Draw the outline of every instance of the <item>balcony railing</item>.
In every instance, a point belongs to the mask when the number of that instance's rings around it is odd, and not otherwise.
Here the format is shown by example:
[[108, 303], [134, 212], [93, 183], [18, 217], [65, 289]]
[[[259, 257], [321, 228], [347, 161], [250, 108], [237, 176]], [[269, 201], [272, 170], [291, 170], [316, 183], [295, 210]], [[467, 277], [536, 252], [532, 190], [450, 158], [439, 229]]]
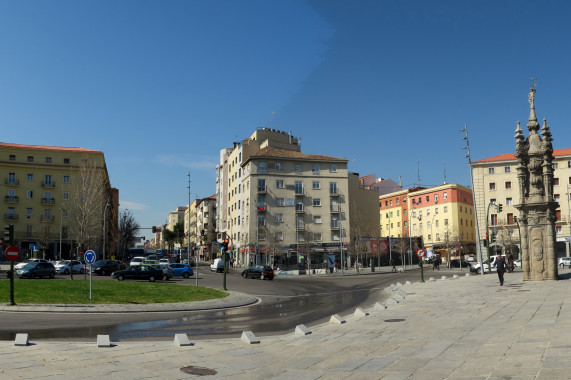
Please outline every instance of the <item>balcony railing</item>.
[[298, 213], [303, 213], [304, 211], [304, 205], [302, 204], [296, 204], [295, 207], [295, 212]]
[[304, 195], [304, 191], [303, 187], [297, 187], [296, 185], [295, 190], [295, 195], [298, 196], [302, 196]]
[[300, 222], [300, 223], [297, 224], [296, 228], [298, 231], [302, 231], [305, 230], [305, 223]]
[[258, 193], [266, 193], [267, 189], [265, 185], [259, 185], [257, 188]]
[[41, 204], [44, 205], [55, 205], [55, 198], [41, 198]]
[[9, 213], [5, 214], [4, 215], [4, 219], [7, 220], [19, 220], [19, 218], [18, 214], [14, 214]]
[[45, 182], [47, 181], [41, 181], [41, 185], [42, 187], [53, 188], [55, 187], [55, 181]]
[[331, 221], [331, 229], [334, 230], [338, 230], [340, 225], [338, 221]]
[[53, 222], [55, 221], [55, 217], [54, 216], [50, 216], [42, 215], [40, 219], [41, 222]]
[[330, 189], [330, 196], [336, 197], [339, 196], [339, 193], [337, 189]]
[[5, 196], [5, 202], [8, 203], [18, 203], [19, 201], [19, 197], [17, 196]]
[[339, 205], [330, 205], [330, 212], [333, 213], [338, 213], [340, 212], [340, 208]]
[[260, 212], [266, 212], [267, 210], [267, 204], [265, 203], [258, 203], [257, 207], [257, 211]]
[[20, 185], [19, 180], [20, 179], [8, 178], [6, 179], [5, 180], [5, 185], [18, 186]]

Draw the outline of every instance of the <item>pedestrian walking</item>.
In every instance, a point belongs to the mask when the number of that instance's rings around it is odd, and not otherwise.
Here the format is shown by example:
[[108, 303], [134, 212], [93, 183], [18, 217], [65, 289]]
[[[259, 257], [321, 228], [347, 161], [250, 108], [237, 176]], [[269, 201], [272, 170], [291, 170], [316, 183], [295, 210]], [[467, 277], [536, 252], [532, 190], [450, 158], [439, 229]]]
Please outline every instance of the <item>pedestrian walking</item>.
[[397, 272], [397, 270], [395, 264], [395, 260], [393, 259], [391, 260], [392, 272]]
[[506, 263], [505, 258], [500, 255], [502, 254], [498, 254], [495, 262], [493, 266], [497, 268], [497, 272], [500, 283], [500, 286], [503, 286], [504, 280], [504, 273], [506, 270]]

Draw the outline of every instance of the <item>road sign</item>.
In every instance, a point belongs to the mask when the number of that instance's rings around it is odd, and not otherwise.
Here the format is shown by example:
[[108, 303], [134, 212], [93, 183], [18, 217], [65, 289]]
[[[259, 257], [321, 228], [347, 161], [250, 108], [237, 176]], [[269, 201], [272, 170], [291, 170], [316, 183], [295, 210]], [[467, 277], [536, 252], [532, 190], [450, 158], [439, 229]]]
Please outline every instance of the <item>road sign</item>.
[[20, 252], [18, 248], [15, 246], [10, 246], [6, 248], [5, 253], [6, 258], [10, 261], [15, 261], [19, 259]]
[[96, 260], [96, 255], [94, 251], [90, 250], [89, 250], [85, 252], [84, 259], [86, 263], [86, 264], [90, 265], [94, 263]]
[[424, 257], [426, 252], [422, 249], [418, 249], [416, 252], [417, 256], [420, 258]]

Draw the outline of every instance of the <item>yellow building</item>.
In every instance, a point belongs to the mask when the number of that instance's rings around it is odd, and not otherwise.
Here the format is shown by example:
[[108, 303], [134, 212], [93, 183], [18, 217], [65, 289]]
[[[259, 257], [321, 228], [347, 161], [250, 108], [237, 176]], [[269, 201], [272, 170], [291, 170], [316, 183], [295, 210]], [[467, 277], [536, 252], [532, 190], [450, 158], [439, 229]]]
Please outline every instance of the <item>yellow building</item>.
[[[71, 249], [82, 251], [92, 249], [100, 256], [114, 254], [117, 232], [118, 204], [118, 191], [111, 188], [103, 152], [82, 148], [27, 145], [0, 143], [0, 176], [3, 177], [4, 207], [3, 217], [5, 225], [13, 224], [15, 243], [19, 247], [23, 257], [34, 255], [52, 259], [69, 258]], [[103, 234], [103, 219], [105, 218], [105, 238]]]

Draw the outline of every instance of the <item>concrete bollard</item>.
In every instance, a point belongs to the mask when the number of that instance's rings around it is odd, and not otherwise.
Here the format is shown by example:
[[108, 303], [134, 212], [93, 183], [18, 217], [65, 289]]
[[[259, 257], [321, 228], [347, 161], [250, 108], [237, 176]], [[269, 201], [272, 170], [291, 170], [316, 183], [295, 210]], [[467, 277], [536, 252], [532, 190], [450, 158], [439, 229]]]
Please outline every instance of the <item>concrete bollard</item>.
[[16, 336], [14, 345], [17, 346], [27, 346], [29, 342], [27, 333], [17, 333]]
[[181, 334], [175, 334], [174, 340], [174, 344], [177, 346], [190, 346], [192, 345], [188, 338], [187, 334], [179, 333]]
[[357, 317], [363, 317], [369, 315], [369, 313], [363, 309], [359, 307], [355, 309], [354, 315]]
[[260, 340], [256, 338], [252, 331], [243, 331], [241, 338], [241, 340], [247, 343], [251, 344], [260, 343]]
[[97, 335], [97, 346], [100, 347], [111, 347], [110, 339], [109, 335]]
[[335, 314], [331, 316], [329, 324], [342, 324], [346, 322], [342, 317], [337, 314]]
[[306, 335], [311, 334], [311, 332], [305, 325], [301, 324], [299, 325], [297, 325], [295, 331], [295, 335]]
[[376, 304], [375, 302], [374, 308], [375, 312], [377, 310], [381, 310], [383, 311], [387, 309], [387, 306], [381, 303], [377, 302]]

